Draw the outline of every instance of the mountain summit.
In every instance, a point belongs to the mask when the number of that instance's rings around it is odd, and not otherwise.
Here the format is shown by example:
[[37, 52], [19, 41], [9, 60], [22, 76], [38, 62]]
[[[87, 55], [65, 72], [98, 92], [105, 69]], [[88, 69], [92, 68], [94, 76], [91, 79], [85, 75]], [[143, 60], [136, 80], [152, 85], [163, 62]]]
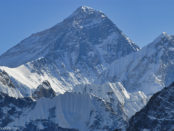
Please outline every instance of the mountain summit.
[[139, 51], [135, 53], [129, 55], [114, 62], [113, 63], [109, 73], [108, 74], [112, 76], [113, 77], [111, 77], [113, 81], [121, 81], [129, 92], [132, 92], [140, 90], [144, 92], [147, 95], [151, 95], [162, 89], [164, 86], [168, 86], [172, 81], [173, 83], [174, 73], [174, 36], [165, 33], [160, 34], [155, 40], [148, 45], [144, 47]]
[[96, 61], [94, 64], [95, 65], [103, 63], [110, 63], [114, 60], [127, 55], [131, 53], [139, 50], [139, 47], [130, 40], [115, 26], [110, 19], [108, 19], [106, 15], [100, 11], [97, 11], [89, 7], [81, 6], [71, 15], [63, 21], [61, 23], [57, 24], [51, 28], [41, 32], [34, 34], [27, 38], [22, 41], [14, 47], [10, 49], [6, 52], [0, 56], [0, 65], [5, 66], [11, 67], [15, 67], [37, 59], [43, 57], [49, 56], [53, 56], [57, 58], [61, 56], [68, 56], [69, 59], [68, 62], [75, 66], [79, 63], [84, 63], [85, 58], [85, 64], [92, 65], [89, 63]]
[[98, 17], [102, 18], [106, 17], [104, 13], [100, 11], [98, 11], [90, 7], [86, 6], [81, 6], [75, 10], [72, 14], [72, 15], [69, 16], [72, 17], [76, 17], [76, 16], [81, 19], [89, 16], [95, 16], [95, 18]]
[[[130, 39], [126, 37], [106, 15], [100, 11], [95, 10], [89, 7], [81, 6], [68, 17], [64, 20], [51, 28], [41, 32], [32, 35], [22, 41], [14, 47], [10, 49], [0, 57], [0, 73], [0, 104], [1, 105], [0, 114], [1, 118], [0, 123], [1, 128], [10, 127], [15, 127], [22, 131], [49, 130], [60, 130], [65, 131], [69, 130], [90, 131], [126, 130], [129, 118], [145, 106], [149, 97], [173, 81], [174, 75], [174, 36], [163, 33], [151, 43], [140, 50]], [[173, 95], [174, 90], [172, 86], [163, 90], [159, 93], [152, 97], [151, 102], [137, 115], [133, 117], [132, 126], [137, 125], [136, 120], [148, 120], [144, 123], [141, 121], [138, 124], [143, 129], [145, 124], [149, 125], [148, 121], [156, 123], [153, 129], [158, 129], [159, 123], [163, 122], [165, 126], [166, 120], [162, 121], [160, 116], [167, 116], [163, 105], [166, 105], [168, 111], [172, 114], [172, 110], [174, 105], [168, 106], [168, 102], [172, 102], [173, 97], [165, 97]], [[154, 101], [162, 101], [157, 113], [150, 113], [155, 111], [158, 103], [153, 110]], [[151, 110], [148, 116], [152, 116], [153, 120], [145, 117], [143, 115], [145, 111], [145, 115], [150, 108]], [[169, 119], [171, 114], [164, 118]], [[172, 121], [168, 121], [171, 125], [172, 125]]]
[[[140, 91], [129, 93], [121, 82], [113, 80], [122, 76], [112, 78], [113, 82], [108, 78], [113, 77], [104, 75], [111, 69], [120, 64], [112, 65], [115, 60], [119, 60], [130, 54], [134, 54], [140, 52], [138, 47], [116, 27], [116, 26], [104, 13], [85, 6], [81, 6], [66, 19], [49, 29], [32, 35], [22, 41], [14, 47], [10, 49], [0, 57], [0, 68], [1, 72], [0, 83], [0, 89], [4, 98], [1, 104], [5, 110], [1, 113], [3, 116], [7, 116], [7, 107], [11, 114], [0, 121], [0, 125], [6, 123], [6, 125], [4, 126], [17, 127], [21, 130], [29, 129], [30, 131], [35, 130], [54, 130], [53, 127], [58, 128], [73, 129], [77, 129], [80, 131], [106, 131], [116, 129], [125, 129], [128, 123], [128, 120], [135, 112], [140, 110], [147, 102], [147, 98], [144, 93]], [[15, 116], [21, 111], [18, 121]], [[16, 103], [22, 103], [29, 103], [26, 105], [22, 104], [14, 105]], [[124, 67], [125, 63], [121, 63], [120, 67]], [[3, 104], [10, 99], [11, 101], [7, 104]], [[10, 88], [12, 84], [15, 88]], [[115, 73], [113, 70], [110, 74]], [[4, 89], [8, 87], [8, 91]], [[10, 111], [14, 109], [14, 113]], [[25, 107], [26, 110], [22, 111]], [[16, 99], [12, 97], [20, 98]]]

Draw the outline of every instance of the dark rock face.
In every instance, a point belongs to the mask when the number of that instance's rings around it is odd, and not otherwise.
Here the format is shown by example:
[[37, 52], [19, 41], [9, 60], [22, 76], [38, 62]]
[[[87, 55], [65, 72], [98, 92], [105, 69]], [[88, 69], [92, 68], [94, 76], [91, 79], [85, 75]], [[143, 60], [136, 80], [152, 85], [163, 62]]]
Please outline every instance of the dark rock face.
[[0, 81], [2, 84], [7, 86], [13, 88], [15, 87], [12, 82], [9, 76], [5, 71], [1, 70], [0, 71]]
[[56, 94], [54, 90], [52, 88], [49, 82], [47, 81], [43, 81], [41, 85], [39, 85], [32, 95], [32, 96], [34, 99], [38, 99], [42, 97], [51, 98], [55, 96], [56, 96]]
[[174, 110], [173, 112], [174, 106], [174, 83], [173, 83], [169, 86], [164, 88], [164, 89], [157, 93], [152, 96], [148, 103], [141, 111], [136, 113], [130, 120], [129, 123], [128, 131], [136, 131], [134, 130], [140, 131], [144, 129], [154, 130], [161, 131], [170, 131], [174, 130]]

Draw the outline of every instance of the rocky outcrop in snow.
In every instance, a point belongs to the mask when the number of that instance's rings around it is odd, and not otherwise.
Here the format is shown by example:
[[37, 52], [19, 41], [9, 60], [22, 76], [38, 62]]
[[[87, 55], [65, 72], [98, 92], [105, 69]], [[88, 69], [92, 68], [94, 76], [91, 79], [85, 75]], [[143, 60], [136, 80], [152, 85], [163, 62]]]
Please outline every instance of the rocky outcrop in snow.
[[40, 84], [34, 92], [33, 92], [32, 96], [34, 99], [38, 99], [43, 97], [50, 98], [54, 98], [52, 97], [56, 96], [56, 94], [54, 90], [52, 88], [49, 82], [47, 81], [43, 81], [41, 85]]
[[17, 88], [16, 89], [10, 77], [5, 71], [0, 69], [0, 92], [3, 93], [4, 93], [10, 96], [18, 98], [19, 97], [23, 97], [23, 96]]

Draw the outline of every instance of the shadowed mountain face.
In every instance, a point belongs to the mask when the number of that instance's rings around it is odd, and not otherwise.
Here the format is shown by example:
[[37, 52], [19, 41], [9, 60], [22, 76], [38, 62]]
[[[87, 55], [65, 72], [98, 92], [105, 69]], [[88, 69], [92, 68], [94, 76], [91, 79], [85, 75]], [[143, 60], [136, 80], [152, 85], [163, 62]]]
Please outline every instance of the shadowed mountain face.
[[47, 30], [34, 34], [27, 38], [22, 41], [14, 47], [10, 49], [0, 57], [0, 65], [11, 67], [15, 67], [25, 63], [31, 61], [35, 60], [41, 57], [51, 56], [51, 58], [63, 58], [64, 61], [66, 61], [75, 66], [79, 63], [84, 63], [88, 65], [88, 66], [92, 66], [97, 65], [103, 63], [110, 63], [114, 60], [127, 55], [131, 53], [139, 50], [139, 48], [124, 35], [122, 33], [102, 12], [93, 9], [88, 7], [82, 6], [77, 9], [73, 14], [60, 23]]
[[173, 96], [174, 90], [174, 83], [173, 83], [169, 86], [164, 88], [164, 89], [157, 93], [153, 95], [147, 104], [141, 111], [137, 113], [130, 119], [128, 131], [133, 131], [137, 130], [140, 131], [145, 129], [150, 130], [158, 130], [162, 131], [166, 130], [167, 131], [174, 130], [174, 114], [173, 110], [174, 106], [174, 94]]
[[43, 83], [42, 81], [42, 84], [38, 86], [36, 90], [33, 92], [32, 97], [35, 99], [39, 99], [43, 97], [50, 98], [57, 96], [56, 95], [56, 94], [52, 88], [49, 82], [48, 81], [44, 81]]

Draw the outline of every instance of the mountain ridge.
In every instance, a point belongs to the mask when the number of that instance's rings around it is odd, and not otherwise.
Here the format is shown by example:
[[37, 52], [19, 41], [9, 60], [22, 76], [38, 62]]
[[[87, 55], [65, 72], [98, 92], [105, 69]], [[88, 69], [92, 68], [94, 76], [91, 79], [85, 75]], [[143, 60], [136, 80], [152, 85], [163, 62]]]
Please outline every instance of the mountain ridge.
[[[46, 130], [51, 124], [57, 128], [62, 127], [67, 129], [92, 130], [111, 130], [115, 128], [125, 130], [128, 125], [128, 121], [131, 116], [144, 107], [148, 100], [151, 96], [173, 80], [174, 60], [174, 37], [165, 33], [163, 33], [151, 43], [145, 47], [141, 49], [127, 37], [120, 30], [105, 14], [88, 7], [83, 6], [78, 8], [75, 12], [60, 23], [47, 30], [35, 34], [25, 39], [16, 46], [0, 56], [0, 88], [1, 92], [9, 96], [11, 100], [18, 99], [22, 101], [26, 99], [32, 100], [35, 105], [33, 107], [23, 106], [27, 110], [21, 111], [20, 118], [18, 119], [19, 123], [15, 123], [15, 113], [14, 117], [14, 121], [7, 121], [9, 126], [22, 126], [21, 130], [27, 128], [31, 125], [35, 129], [42, 127]], [[55, 108], [50, 108], [53, 119], [49, 117], [49, 111], [50, 103], [56, 106], [57, 112], [55, 116]], [[1, 112], [5, 117], [6, 112], [4, 111], [7, 107], [4, 104]], [[12, 108], [18, 109], [18, 107], [8, 106], [10, 113]], [[60, 122], [47, 121], [47, 119], [56, 120]], [[32, 115], [26, 115], [30, 109]], [[40, 108], [43, 112], [36, 113]], [[76, 122], [83, 120], [80, 125]], [[27, 116], [27, 121], [23, 116]], [[38, 127], [33, 123], [38, 123]], [[83, 110], [86, 112], [83, 116]], [[12, 84], [14, 88], [10, 88]], [[73, 119], [78, 120], [73, 122]], [[86, 101], [89, 105], [85, 104]], [[39, 119], [41, 117], [44, 119]]]
[[173, 112], [173, 101], [174, 99], [172, 94], [174, 90], [174, 82], [170, 84], [170, 86], [164, 88], [160, 91], [154, 94], [151, 98], [147, 104], [142, 110], [138, 112], [130, 119], [129, 124], [128, 131], [141, 130], [173, 130], [174, 117]]
[[112, 63], [110, 70], [109, 68], [110, 71], [106, 73], [106, 77], [110, 77], [111, 82], [112, 81], [121, 81], [128, 91], [133, 92], [137, 90], [143, 91], [146, 95], [151, 95], [156, 92], [162, 89], [165, 85], [167, 86], [171, 83], [173, 79], [172, 74], [173, 74], [172, 69], [174, 67], [173, 63], [174, 61], [173, 57], [173, 53], [174, 43], [172, 35], [168, 35], [165, 33], [158, 37], [151, 43], [144, 47], [139, 51], [131, 54]]

